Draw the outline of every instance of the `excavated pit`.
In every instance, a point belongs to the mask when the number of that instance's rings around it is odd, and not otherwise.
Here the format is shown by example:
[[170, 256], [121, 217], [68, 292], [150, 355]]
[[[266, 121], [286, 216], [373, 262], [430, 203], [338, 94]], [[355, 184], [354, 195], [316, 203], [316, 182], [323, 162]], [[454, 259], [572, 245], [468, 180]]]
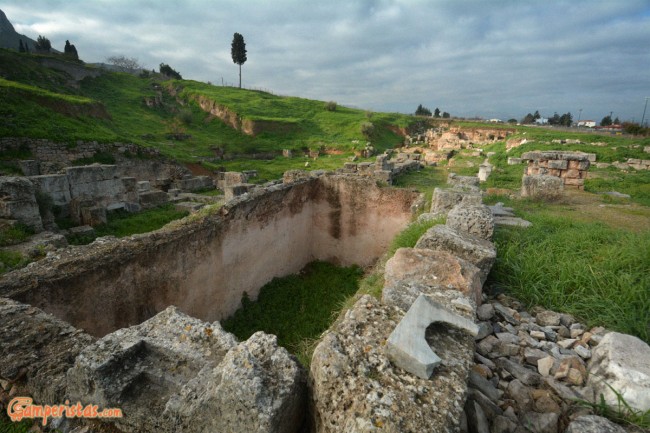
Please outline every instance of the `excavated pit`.
[[37, 307], [95, 336], [103, 336], [118, 329], [138, 324], [173, 304], [188, 315], [210, 322], [228, 317], [238, 308], [244, 291], [255, 300], [260, 288], [273, 278], [296, 273], [313, 260], [323, 260], [342, 265], [370, 265], [385, 251], [393, 238], [411, 219], [412, 207], [418, 196], [417, 192], [388, 188], [379, 188], [374, 180], [342, 175], [325, 175], [294, 183], [274, 186], [231, 202], [216, 212], [187, 218], [155, 232], [120, 239], [102, 238], [89, 245], [61, 250], [23, 269], [5, 275], [0, 281], [0, 295]]

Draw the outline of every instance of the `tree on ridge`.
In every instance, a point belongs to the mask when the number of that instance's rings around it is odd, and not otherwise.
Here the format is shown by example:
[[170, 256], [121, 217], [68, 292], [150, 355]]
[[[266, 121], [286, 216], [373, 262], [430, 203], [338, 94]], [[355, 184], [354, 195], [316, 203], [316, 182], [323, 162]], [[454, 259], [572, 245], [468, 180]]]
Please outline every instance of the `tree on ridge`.
[[241, 67], [247, 60], [246, 52], [246, 48], [243, 36], [238, 33], [234, 33], [233, 40], [231, 46], [231, 53], [232, 59], [234, 63], [239, 65], [239, 88], [241, 88]]

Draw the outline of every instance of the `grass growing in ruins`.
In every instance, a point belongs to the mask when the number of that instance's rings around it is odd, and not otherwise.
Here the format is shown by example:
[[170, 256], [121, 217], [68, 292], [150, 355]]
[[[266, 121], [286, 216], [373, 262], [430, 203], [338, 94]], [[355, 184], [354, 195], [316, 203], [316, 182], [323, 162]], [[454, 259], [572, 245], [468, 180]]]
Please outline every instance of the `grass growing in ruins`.
[[533, 223], [533, 227], [526, 229], [500, 228], [494, 237], [498, 253], [497, 261], [490, 275], [490, 282], [493, 288], [508, 292], [529, 305], [541, 305], [546, 308], [569, 313], [592, 325], [603, 325], [610, 329], [635, 335], [648, 342], [650, 335], [650, 230], [634, 233], [610, 227], [600, 223], [578, 221], [565, 217], [550, 215], [544, 212], [534, 212], [521, 215]]
[[17, 224], [11, 227], [7, 227], [0, 229], [0, 246], [5, 246], [14, 245], [22, 242], [28, 239], [35, 232], [30, 228], [22, 224]]
[[103, 224], [95, 228], [97, 236], [103, 236], [112, 235], [118, 237], [122, 237], [142, 233], [146, 233], [160, 228], [174, 220], [182, 218], [188, 215], [188, 211], [176, 211], [172, 203], [157, 208], [147, 210], [137, 213], [130, 213], [123, 211], [117, 211], [109, 214], [107, 224]]
[[257, 301], [253, 302], [246, 297], [242, 299], [243, 306], [228, 319], [222, 322], [224, 329], [234, 334], [241, 340], [245, 340], [258, 330], [277, 335], [279, 343], [297, 356], [304, 365], [309, 365], [310, 357], [305, 354], [304, 347], [326, 330], [346, 299], [357, 291], [362, 272], [359, 267], [340, 267], [324, 262], [312, 262], [303, 269], [300, 274], [274, 279], [261, 289]]
[[[109, 212], [107, 216], [108, 222], [94, 228], [96, 237], [109, 236], [121, 237], [150, 232], [158, 229], [164, 226], [170, 222], [184, 217], [188, 215], [188, 211], [176, 211], [173, 204], [169, 204], [156, 208], [147, 210], [137, 213], [130, 213], [121, 210], [117, 211]], [[73, 245], [80, 245], [87, 244], [93, 241], [95, 237], [81, 236], [68, 236], [68, 242]], [[56, 221], [60, 226], [67, 221]]]
[[21, 268], [27, 265], [31, 260], [18, 252], [10, 251], [0, 250], [0, 275], [13, 270]]
[[[278, 157], [269, 160], [251, 159], [239, 159], [227, 161], [221, 161], [213, 163], [203, 162], [204, 166], [211, 169], [223, 169], [226, 171], [237, 171], [256, 170], [258, 173], [257, 177], [253, 177], [248, 181], [260, 184], [272, 180], [281, 179], [285, 171], [298, 169], [310, 171], [313, 170], [320, 170], [333, 171], [342, 167], [345, 162], [349, 161], [349, 155], [321, 155], [317, 159], [307, 158], [303, 156], [297, 156], [290, 158]], [[308, 162], [308, 166], [304, 165]]]

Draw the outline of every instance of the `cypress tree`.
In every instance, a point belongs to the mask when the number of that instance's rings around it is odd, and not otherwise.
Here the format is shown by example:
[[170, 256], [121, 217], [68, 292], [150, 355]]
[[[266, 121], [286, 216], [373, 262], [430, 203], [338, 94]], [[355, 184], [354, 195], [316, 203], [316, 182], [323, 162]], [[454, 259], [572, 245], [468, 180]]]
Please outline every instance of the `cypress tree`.
[[231, 46], [231, 53], [232, 59], [234, 63], [239, 65], [239, 88], [241, 88], [241, 67], [247, 60], [245, 43], [242, 35], [238, 33], [234, 33], [233, 40]]

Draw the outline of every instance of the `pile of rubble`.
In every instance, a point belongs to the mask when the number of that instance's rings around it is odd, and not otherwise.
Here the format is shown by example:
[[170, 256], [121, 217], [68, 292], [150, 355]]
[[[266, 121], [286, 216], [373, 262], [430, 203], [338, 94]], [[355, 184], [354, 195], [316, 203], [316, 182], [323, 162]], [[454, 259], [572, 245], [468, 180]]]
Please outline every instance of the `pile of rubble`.
[[[607, 331], [603, 327], [589, 328], [569, 315], [537, 308], [527, 312], [522, 304], [511, 297], [501, 295], [494, 297], [485, 297], [485, 302], [476, 310], [480, 331], [476, 338], [475, 364], [470, 375], [468, 399], [465, 408], [467, 426], [464, 432], [497, 433], [533, 432], [558, 433], [566, 431], [599, 432], [614, 432], [625, 431], [615, 424], [610, 431], [592, 426], [593, 430], [565, 430], [574, 421], [591, 412], [577, 401], [591, 402], [598, 401], [601, 393], [610, 405], [617, 407], [617, 399], [608, 386], [621, 391], [627, 402], [640, 409], [650, 407], [650, 367], [645, 360], [650, 359], [650, 347], [636, 337]], [[608, 425], [609, 421], [600, 418], [599, 424]], [[585, 420], [576, 422], [581, 425]]]

